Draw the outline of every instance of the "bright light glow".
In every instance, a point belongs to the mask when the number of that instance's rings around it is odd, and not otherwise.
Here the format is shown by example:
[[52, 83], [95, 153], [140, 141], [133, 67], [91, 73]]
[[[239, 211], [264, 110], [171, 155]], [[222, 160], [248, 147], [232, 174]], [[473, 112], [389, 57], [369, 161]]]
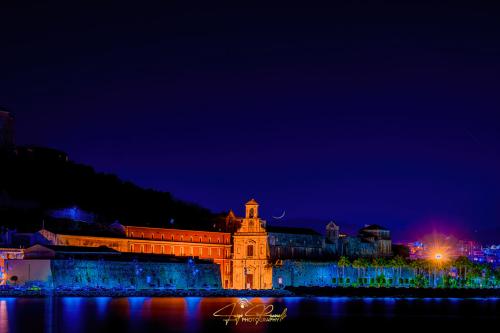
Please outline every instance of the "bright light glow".
[[443, 257], [444, 256], [440, 253], [436, 253], [434, 257], [435, 257], [436, 260], [441, 260]]

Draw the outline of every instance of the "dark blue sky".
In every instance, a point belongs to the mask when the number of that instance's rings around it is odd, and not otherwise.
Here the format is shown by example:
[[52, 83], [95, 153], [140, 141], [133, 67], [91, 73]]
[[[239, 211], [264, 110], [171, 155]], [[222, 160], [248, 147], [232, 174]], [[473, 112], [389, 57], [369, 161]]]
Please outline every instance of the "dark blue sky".
[[46, 145], [67, 151], [73, 160], [94, 166], [98, 171], [111, 172], [143, 186], [169, 191], [180, 198], [194, 201], [215, 211], [234, 209], [241, 212], [243, 202], [254, 196], [261, 204], [264, 217], [288, 212], [281, 224], [309, 226], [321, 230], [327, 221], [334, 219], [349, 232], [366, 223], [376, 223], [392, 228], [396, 240], [406, 240], [437, 230], [488, 241], [500, 241], [500, 10], [489, 2], [475, 1], [473, 8], [456, 1], [424, 4], [398, 1], [369, 5], [362, 1], [338, 1], [336, 7], [299, 7], [285, 3], [268, 7], [234, 4], [218, 7], [160, 1], [133, 6], [120, 1], [109, 4], [78, 5], [58, 4], [25, 6], [1, 3], [0, 102], [15, 114], [17, 143]]

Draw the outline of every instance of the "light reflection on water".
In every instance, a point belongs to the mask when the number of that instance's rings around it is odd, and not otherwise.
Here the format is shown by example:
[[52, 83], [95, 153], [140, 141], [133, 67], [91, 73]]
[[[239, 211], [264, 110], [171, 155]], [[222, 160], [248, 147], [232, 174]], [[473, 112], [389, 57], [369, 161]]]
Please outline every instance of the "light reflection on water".
[[213, 313], [225, 305], [238, 302], [239, 298], [203, 298], [199, 297], [171, 298], [138, 297], [124, 298], [99, 297], [93, 298], [72, 297], [56, 298], [48, 298], [0, 298], [0, 333], [15, 332], [38, 332], [43, 327], [45, 332], [89, 332], [93, 333], [108, 332], [201, 332], [205, 331], [230, 332], [290, 332], [299, 329], [303, 332], [310, 333], [312, 327], [327, 331], [345, 331], [372, 330], [376, 327], [384, 327], [385, 332], [420, 331], [464, 330], [467, 324], [474, 323], [475, 330], [488, 325], [499, 325], [500, 298], [483, 299], [457, 299], [375, 298], [321, 297], [313, 298], [301, 297], [279, 298], [248, 298], [251, 303], [273, 304], [277, 313], [287, 307], [287, 317], [281, 323], [237, 324], [231, 323], [227, 325], [219, 318], [214, 317]]

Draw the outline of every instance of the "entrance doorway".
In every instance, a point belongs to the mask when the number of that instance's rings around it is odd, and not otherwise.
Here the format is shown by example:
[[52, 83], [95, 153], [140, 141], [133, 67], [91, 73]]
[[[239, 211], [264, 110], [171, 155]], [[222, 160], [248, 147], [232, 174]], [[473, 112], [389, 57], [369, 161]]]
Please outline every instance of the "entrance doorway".
[[253, 274], [247, 274], [246, 277], [246, 288], [249, 289], [253, 289]]

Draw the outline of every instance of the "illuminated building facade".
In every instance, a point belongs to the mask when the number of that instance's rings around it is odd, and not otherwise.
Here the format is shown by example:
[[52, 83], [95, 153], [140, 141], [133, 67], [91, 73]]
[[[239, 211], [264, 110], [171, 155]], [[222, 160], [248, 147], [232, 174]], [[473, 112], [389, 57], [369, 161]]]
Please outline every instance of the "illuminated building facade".
[[259, 218], [259, 204], [253, 199], [246, 203], [245, 218], [237, 218], [233, 213], [228, 222], [232, 225], [239, 225], [239, 227], [233, 235], [233, 256], [232, 289], [272, 289], [272, 267], [269, 261], [268, 235], [265, 228], [266, 222]]
[[24, 253], [22, 249], [10, 248], [0, 248], [0, 285], [5, 285], [6, 283], [7, 277], [7, 273], [5, 267], [5, 261], [11, 259], [22, 259], [24, 255]]

